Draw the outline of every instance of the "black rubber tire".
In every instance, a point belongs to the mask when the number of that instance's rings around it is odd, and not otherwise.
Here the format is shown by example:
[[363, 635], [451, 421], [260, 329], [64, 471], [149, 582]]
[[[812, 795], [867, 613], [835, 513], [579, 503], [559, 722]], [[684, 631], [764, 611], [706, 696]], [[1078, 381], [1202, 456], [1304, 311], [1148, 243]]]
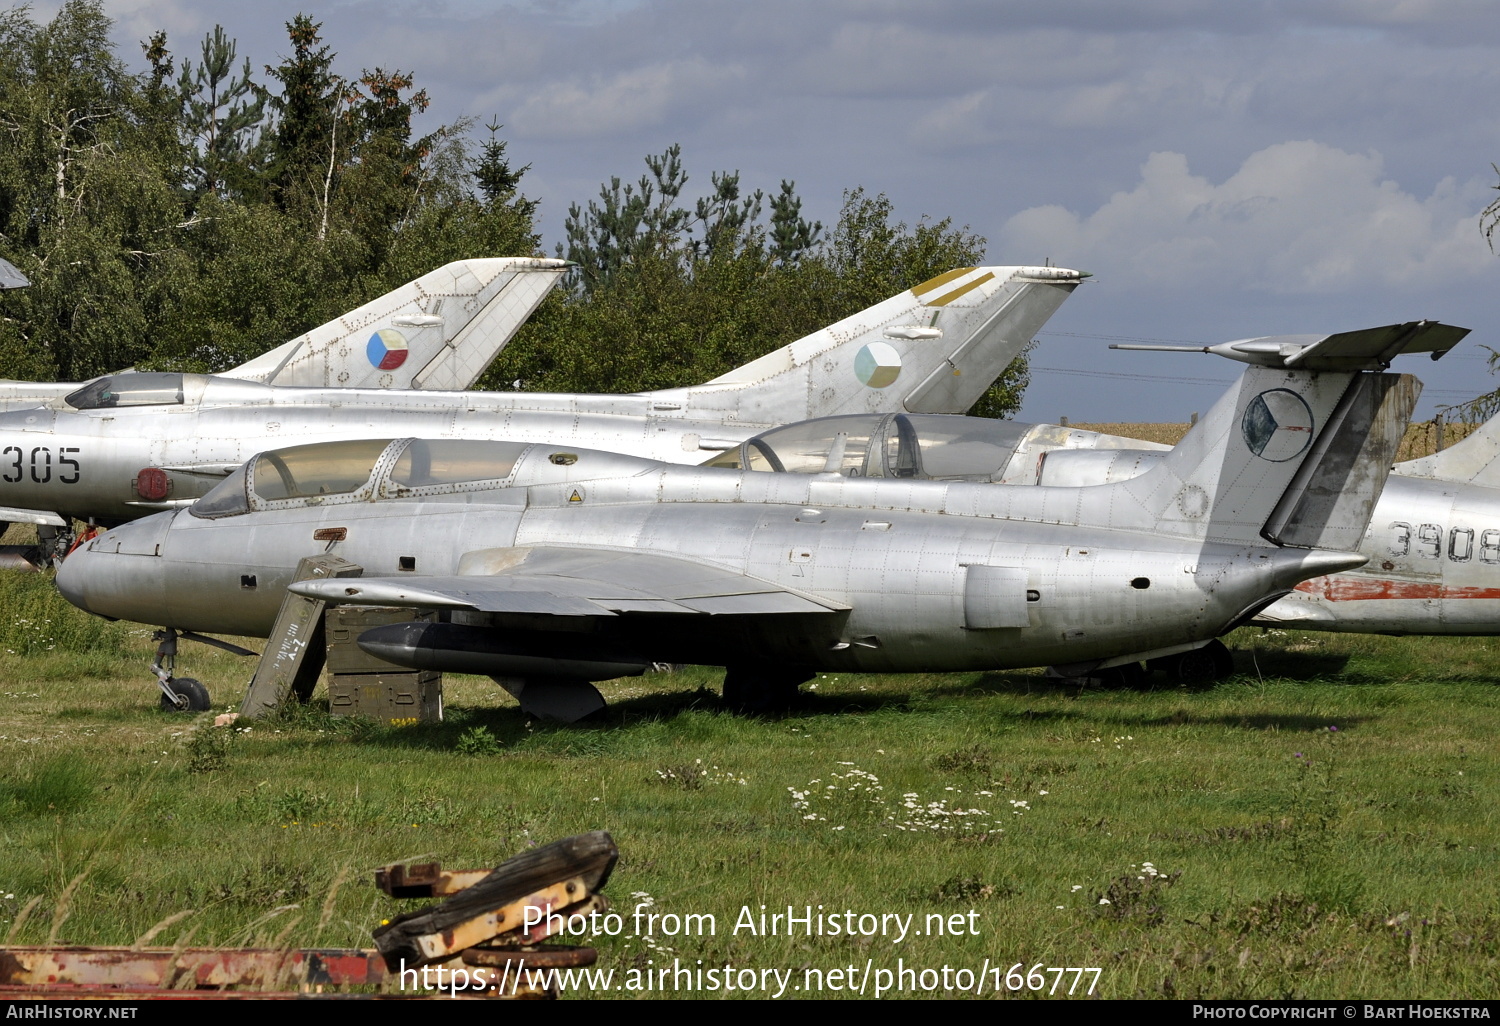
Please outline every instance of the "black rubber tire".
[[192, 678], [171, 678], [170, 685], [182, 701], [176, 705], [163, 693], [160, 700], [161, 711], [174, 713], [181, 712], [193, 713], [207, 711], [212, 708], [209, 692], [201, 682]]
[[1175, 681], [1185, 684], [1201, 684], [1223, 679], [1233, 673], [1233, 656], [1222, 642], [1216, 639], [1201, 648], [1172, 657], [1168, 673]]
[[1145, 674], [1140, 663], [1129, 663], [1118, 666], [1092, 672], [1087, 676], [1098, 682], [1097, 686], [1104, 688], [1138, 688], [1144, 684]]

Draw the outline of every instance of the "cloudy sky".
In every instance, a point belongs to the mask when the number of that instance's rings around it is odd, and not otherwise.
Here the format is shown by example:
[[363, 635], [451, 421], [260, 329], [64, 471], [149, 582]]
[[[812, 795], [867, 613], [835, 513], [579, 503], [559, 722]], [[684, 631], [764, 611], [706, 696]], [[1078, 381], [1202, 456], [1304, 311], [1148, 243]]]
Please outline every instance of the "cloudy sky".
[[[258, 69], [289, 51], [282, 25], [300, 10], [316, 17], [346, 76], [370, 66], [410, 71], [433, 98], [429, 121], [499, 117], [518, 163], [531, 163], [524, 190], [540, 200], [549, 251], [570, 201], [586, 202], [608, 176], [639, 177], [643, 156], [681, 142], [692, 189], [720, 169], [738, 169], [746, 186], [774, 190], [782, 178], [794, 179], [811, 215], [831, 223], [847, 187], [887, 193], [904, 219], [951, 217], [987, 239], [990, 263], [1056, 263], [1096, 274], [1049, 322], [1022, 417], [1040, 420], [1178, 420], [1209, 405], [1235, 367], [1207, 356], [1110, 353], [1107, 337], [1214, 342], [1260, 334], [1341, 330], [1427, 317], [1475, 330], [1444, 362], [1406, 361], [1429, 385], [1420, 414], [1500, 385], [1487, 371], [1483, 344], [1500, 347], [1500, 263], [1479, 234], [1479, 213], [1497, 194], [1500, 131], [1500, 5], [1489, 0], [931, 0], [560, 0], [301, 3], [282, 0], [105, 0], [124, 56], [138, 64], [138, 41], [163, 28], [175, 53], [190, 56], [215, 23], [223, 24]], [[34, 12], [45, 19], [58, 4], [38, 3]]]

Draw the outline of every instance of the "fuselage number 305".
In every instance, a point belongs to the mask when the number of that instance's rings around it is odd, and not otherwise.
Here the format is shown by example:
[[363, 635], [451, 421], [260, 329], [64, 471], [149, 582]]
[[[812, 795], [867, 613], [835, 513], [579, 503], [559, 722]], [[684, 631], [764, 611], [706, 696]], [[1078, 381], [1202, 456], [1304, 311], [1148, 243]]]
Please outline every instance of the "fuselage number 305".
[[58, 448], [55, 459], [51, 447], [33, 447], [28, 450], [11, 444], [0, 450], [0, 481], [13, 484], [23, 482], [28, 476], [33, 483], [46, 484], [51, 482], [55, 473], [59, 482], [63, 484], [76, 484], [80, 479], [80, 463], [70, 455], [81, 451], [76, 447]]

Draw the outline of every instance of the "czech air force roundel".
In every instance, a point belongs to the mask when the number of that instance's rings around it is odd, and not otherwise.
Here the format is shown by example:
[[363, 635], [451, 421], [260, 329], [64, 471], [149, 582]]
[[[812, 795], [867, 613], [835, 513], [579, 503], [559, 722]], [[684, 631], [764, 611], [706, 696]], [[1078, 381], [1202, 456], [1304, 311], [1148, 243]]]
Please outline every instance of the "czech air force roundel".
[[379, 331], [371, 336], [367, 345], [367, 357], [374, 368], [387, 371], [394, 370], [402, 366], [409, 354], [408, 344], [401, 332], [388, 328]]
[[1274, 462], [1283, 462], [1298, 456], [1310, 446], [1313, 434], [1313, 417], [1307, 404], [1299, 395], [1289, 389], [1274, 389], [1258, 394], [1247, 406], [1242, 421], [1242, 435], [1251, 452], [1264, 459]]
[[861, 348], [855, 358], [855, 374], [862, 383], [872, 388], [883, 388], [894, 382], [899, 376], [902, 364], [899, 352], [890, 344], [883, 342], [872, 342]]

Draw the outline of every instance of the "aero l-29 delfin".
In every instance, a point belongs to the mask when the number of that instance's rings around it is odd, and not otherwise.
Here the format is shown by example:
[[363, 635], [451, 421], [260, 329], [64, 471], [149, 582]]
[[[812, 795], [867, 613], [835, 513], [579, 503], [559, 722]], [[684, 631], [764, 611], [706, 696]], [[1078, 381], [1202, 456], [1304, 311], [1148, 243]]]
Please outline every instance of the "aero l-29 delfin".
[[[1494, 418], [1454, 446], [1437, 454], [1396, 464], [1357, 550], [1369, 559], [1365, 566], [1299, 583], [1294, 592], [1263, 609], [1251, 622], [1257, 625], [1352, 633], [1483, 636], [1500, 634], [1500, 418]], [[1067, 452], [1051, 451], [1029, 459], [1020, 457], [1048, 449], [1065, 429], [1039, 428], [1026, 435], [1006, 473], [1023, 477], [1032, 466], [1041, 484], [1101, 484], [1133, 477], [1163, 458], [1168, 447], [1075, 431], [1066, 438]], [[1364, 336], [1368, 348], [1408, 352], [1429, 351], [1436, 360], [1469, 334], [1469, 330], [1426, 320], [1343, 334], [1347, 338]], [[1248, 340], [1205, 350], [1224, 354], [1278, 347], [1298, 338]], [[1120, 346], [1124, 348], [1159, 349], [1176, 347]]]
[[[470, 388], [566, 270], [566, 261], [537, 258], [456, 260], [241, 365], [216, 375], [120, 372], [82, 383], [0, 382], [0, 521], [66, 527], [66, 516], [111, 522], [158, 509], [158, 491], [172, 491], [174, 475], [152, 469], [147, 456], [170, 445], [190, 468], [202, 463], [191, 440], [193, 413], [208, 395], [221, 411], [272, 401], [288, 389], [310, 401], [337, 402], [339, 397], [372, 390]], [[207, 454], [216, 450], [211, 437], [200, 448]], [[127, 465], [112, 465], [111, 459], [128, 456]], [[258, 425], [263, 433], [268, 418], [261, 414]]]
[[[687, 467], [551, 443], [408, 438], [316, 444], [261, 453], [188, 510], [160, 514], [103, 533], [70, 556], [56, 578], [63, 595], [91, 613], [192, 631], [267, 635], [287, 591], [332, 602], [438, 609], [448, 622], [398, 624], [365, 632], [358, 644], [399, 666], [491, 674], [533, 714], [573, 719], [603, 706], [590, 682], [641, 672], [655, 661], [724, 665], [726, 700], [750, 708], [783, 703], [816, 671], [949, 671], [1046, 665], [1080, 674], [1193, 652], [1245, 621], [1304, 579], [1362, 564], [1357, 546], [1420, 388], [1409, 376], [1364, 372], [1383, 365], [1352, 340], [1335, 338], [1287, 352], [1264, 353], [1176, 448], [1144, 474], [1113, 485], [1076, 488]], [[328, 551], [363, 567], [361, 578], [292, 581], [300, 558]]]
[[[296, 387], [190, 374], [136, 374], [107, 377], [38, 408], [0, 414], [0, 506], [42, 512], [58, 523], [69, 517], [109, 526], [160, 510], [189, 505], [254, 453], [295, 442], [408, 436], [534, 441], [620, 452], [672, 462], [699, 462], [771, 426], [823, 415], [860, 411], [962, 412], [972, 406], [1086, 275], [1065, 268], [1010, 266], [957, 268], [701, 385], [628, 395], [592, 395], [509, 392], [410, 391], [363, 387], [356, 381], [323, 382], [347, 387]], [[377, 363], [382, 328], [354, 360]], [[274, 352], [248, 366], [269, 370], [278, 358]], [[437, 384], [424, 370], [412, 379], [417, 386]], [[430, 309], [409, 319], [441, 316]]]

